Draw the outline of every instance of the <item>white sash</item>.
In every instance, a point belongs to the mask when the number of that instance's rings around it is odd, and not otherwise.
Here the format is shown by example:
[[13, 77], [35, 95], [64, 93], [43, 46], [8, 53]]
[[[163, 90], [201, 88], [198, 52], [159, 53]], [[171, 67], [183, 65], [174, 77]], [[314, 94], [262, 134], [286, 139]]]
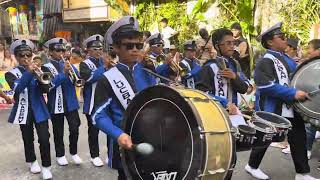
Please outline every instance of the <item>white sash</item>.
[[[13, 123], [16, 124], [26, 124], [27, 120], [28, 110], [29, 101], [28, 103], [28, 89], [26, 88], [19, 94], [19, 98], [18, 105], [15, 117]], [[10, 71], [10, 72], [18, 78], [16, 79], [20, 79], [22, 75], [21, 71], [17, 68], [15, 68]]]
[[[90, 116], [93, 108], [94, 102], [94, 95], [97, 84], [97, 82], [94, 83], [90, 86], [92, 87], [91, 96], [89, 108], [89, 114]], [[91, 71], [91, 77], [87, 80], [90, 80], [92, 77], [94, 73], [94, 72], [97, 68], [95, 64], [89, 59], [85, 59], [87, 60], [83, 61], [89, 68]]]
[[[195, 89], [195, 84], [194, 79], [192, 76], [190, 79], [189, 77], [186, 81], [187, 85], [188, 88], [192, 88]], [[189, 64], [186, 60], [182, 60], [181, 63], [182, 63], [187, 67], [189, 72], [191, 71], [191, 68]]]
[[[59, 114], [64, 113], [63, 96], [62, 89], [61, 85], [56, 88], [56, 94], [54, 110], [54, 114]], [[58, 71], [57, 70], [52, 63], [48, 63], [44, 65], [44, 66], [48, 68], [53, 75], [54, 76], [58, 75]]]
[[227, 82], [226, 78], [224, 78], [219, 74], [219, 70], [220, 70], [216, 63], [212, 63], [210, 66], [215, 75], [214, 77], [215, 91], [215, 96], [217, 96], [227, 98], [228, 88]]
[[127, 108], [130, 102], [133, 98], [135, 95], [135, 94], [132, 88], [127, 80], [123, 75], [118, 69], [117, 67], [113, 67], [104, 73], [104, 74], [108, 80], [116, 96], [124, 108], [125, 109]]
[[[277, 76], [279, 80], [279, 84], [284, 86], [289, 87], [289, 79], [287, 70], [281, 61], [275, 57], [271, 54], [268, 53], [264, 55], [264, 58], [267, 58], [272, 60], [274, 64], [274, 66], [276, 70]], [[293, 109], [285, 103], [283, 103], [282, 106], [282, 114], [280, 114], [284, 117], [288, 117], [290, 118], [294, 117], [293, 113]]]

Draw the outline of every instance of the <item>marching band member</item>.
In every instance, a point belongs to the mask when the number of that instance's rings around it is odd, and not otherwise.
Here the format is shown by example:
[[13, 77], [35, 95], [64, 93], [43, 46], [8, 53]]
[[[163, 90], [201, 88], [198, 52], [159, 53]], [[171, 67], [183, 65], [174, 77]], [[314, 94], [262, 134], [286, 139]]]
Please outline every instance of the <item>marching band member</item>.
[[52, 176], [50, 169], [51, 164], [49, 134], [48, 120], [50, 116], [42, 94], [49, 88], [43, 86], [35, 77], [34, 74], [36, 67], [32, 62], [32, 53], [35, 45], [29, 40], [25, 39], [20, 40], [17, 40], [11, 44], [10, 50], [20, 64], [5, 74], [5, 78], [11, 88], [14, 92], [14, 98], [15, 102], [9, 118], [9, 122], [15, 124], [19, 124], [24, 145], [26, 162], [30, 164], [30, 171], [33, 173], [40, 173], [41, 169], [36, 158], [34, 146], [34, 134], [33, 127], [35, 126], [38, 136], [38, 141], [40, 145], [40, 152], [42, 164], [42, 173], [43, 179], [50, 179]]
[[[77, 155], [78, 149], [77, 149], [79, 133], [80, 120], [78, 112], [79, 107], [78, 100], [76, 94], [75, 87], [69, 76], [72, 67], [77, 74], [76, 68], [67, 61], [63, 61], [63, 55], [66, 50], [65, 43], [66, 45], [66, 40], [62, 38], [53, 38], [46, 42], [45, 46], [49, 48], [49, 52], [51, 59], [49, 63], [47, 63], [42, 66], [43, 71], [51, 73], [53, 77], [52, 82], [52, 86], [48, 95], [48, 108], [50, 112], [53, 128], [54, 139], [57, 161], [58, 165], [63, 166], [68, 165], [68, 162], [65, 156], [65, 150], [63, 138], [64, 134], [64, 117], [66, 117], [69, 127], [69, 150], [73, 160], [77, 164], [81, 164], [82, 162], [81, 158]], [[80, 76], [77, 73], [78, 78]]]
[[98, 141], [99, 129], [95, 127], [92, 123], [91, 114], [94, 102], [94, 95], [97, 84], [98, 79], [102, 76], [106, 69], [102, 58], [103, 42], [103, 37], [97, 34], [92, 36], [91, 36], [84, 41], [83, 44], [86, 48], [88, 52], [88, 58], [80, 63], [80, 73], [81, 77], [86, 81], [84, 88], [83, 94], [84, 102], [83, 112], [86, 116], [88, 125], [88, 139], [91, 158], [91, 162], [92, 162], [94, 166], [98, 167], [103, 166], [103, 163], [99, 156], [99, 143]]
[[112, 43], [113, 51], [119, 56], [119, 62], [112, 68], [105, 72], [103, 76], [98, 80], [95, 95], [94, 109], [92, 113], [92, 119], [98, 128], [111, 137], [108, 148], [109, 150], [109, 166], [118, 170], [119, 175], [118, 179], [125, 180], [126, 178], [123, 170], [121, 166], [119, 151], [119, 146], [126, 149], [132, 149], [132, 142], [130, 136], [121, 130], [121, 122], [124, 111], [136, 93], [149, 86], [154, 85], [156, 81], [154, 77], [142, 69], [142, 63], [137, 63], [137, 59], [141, 56], [142, 47], [143, 49], [142, 34], [138, 28], [138, 22], [133, 16], [125, 16], [116, 22], [109, 28], [107, 36], [112, 38]]
[[[296, 67], [295, 61], [284, 54], [285, 50], [287, 47], [287, 39], [285, 35], [281, 30], [282, 23], [278, 23], [260, 35], [262, 46], [267, 49], [266, 53], [258, 63], [255, 69], [255, 74], [254, 78], [257, 86], [256, 99], [256, 109], [259, 110], [274, 113], [282, 116], [290, 120], [292, 127], [288, 134], [288, 139], [291, 149], [291, 153], [295, 167], [296, 173], [295, 180], [314, 180], [316, 179], [308, 175], [310, 168], [308, 164], [306, 144], [306, 135], [304, 122], [300, 116], [287, 104], [292, 102], [295, 100], [306, 100], [309, 98], [307, 93], [288, 86], [289, 82], [289, 74], [295, 71]], [[261, 179], [269, 179], [269, 177], [258, 168], [263, 158], [267, 148], [254, 148], [253, 146], [248, 163], [245, 167], [245, 170], [254, 177]]]
[[160, 33], [158, 33], [151, 35], [146, 41], [149, 45], [149, 50], [148, 55], [153, 62], [155, 67], [158, 67], [162, 62], [157, 62], [157, 57], [158, 57], [163, 54], [163, 50], [164, 42]]
[[212, 42], [214, 46], [217, 51], [218, 55], [215, 59], [210, 60], [205, 63], [198, 75], [200, 80], [196, 84], [196, 88], [206, 92], [210, 93], [222, 102], [226, 102], [224, 101], [227, 100], [227, 109], [231, 112], [228, 112], [232, 114], [237, 113], [233, 110], [235, 110], [239, 100], [238, 93], [243, 94], [250, 91], [252, 88], [249, 83], [249, 82], [241, 70], [239, 63], [235, 60], [231, 58], [234, 52], [234, 47], [235, 43], [231, 31], [224, 28], [222, 28], [215, 31], [212, 35]]
[[[243, 94], [250, 91], [250, 86], [249, 82], [241, 70], [240, 66], [237, 61], [232, 58], [234, 51], [234, 47], [235, 43], [231, 31], [224, 28], [222, 28], [215, 31], [212, 35], [212, 43], [218, 53], [216, 59], [208, 60], [204, 65], [198, 75], [199, 80], [196, 84], [196, 88], [205, 92], [207, 92], [216, 99], [219, 100], [222, 105], [228, 109], [230, 115], [234, 115], [239, 113], [237, 106], [239, 100], [238, 93]], [[232, 171], [231, 169], [226, 178], [227, 179], [231, 179], [232, 175]], [[234, 167], [236, 163], [236, 154], [235, 152], [232, 166]]]
[[[156, 70], [159, 74], [166, 77], [170, 77], [171, 72], [170, 74], [171, 69], [170, 66], [171, 63], [175, 63], [180, 67], [176, 70], [180, 71], [176, 73], [178, 77], [179, 75], [185, 87], [191, 88], [195, 88], [195, 80], [196, 76], [201, 69], [201, 68], [197, 59], [195, 58], [196, 54], [197, 47], [195, 41], [186, 41], [184, 44], [184, 56], [185, 56], [182, 60], [174, 60], [173, 55], [169, 54], [166, 58], [166, 63], [163, 64], [159, 66]], [[179, 59], [179, 52], [175, 54], [178, 55], [178, 59]]]

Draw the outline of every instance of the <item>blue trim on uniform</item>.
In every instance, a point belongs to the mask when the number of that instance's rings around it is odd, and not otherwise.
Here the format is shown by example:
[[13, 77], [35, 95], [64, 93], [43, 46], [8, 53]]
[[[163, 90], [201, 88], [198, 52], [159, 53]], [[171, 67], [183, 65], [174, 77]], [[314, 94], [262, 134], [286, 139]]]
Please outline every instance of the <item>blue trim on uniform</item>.
[[208, 93], [212, 98], [219, 101], [221, 105], [225, 108], [227, 107], [228, 101], [226, 98], [218, 96], [213, 95], [212, 93]]
[[95, 124], [100, 130], [109, 135], [114, 139], [117, 140], [118, 138], [123, 132], [120, 127], [116, 126], [113, 121], [111, 116], [110, 116], [108, 112], [110, 108], [111, 102], [113, 101], [112, 98], [109, 98], [104, 104], [98, 107], [97, 108], [92, 117], [92, 118], [95, 123]]

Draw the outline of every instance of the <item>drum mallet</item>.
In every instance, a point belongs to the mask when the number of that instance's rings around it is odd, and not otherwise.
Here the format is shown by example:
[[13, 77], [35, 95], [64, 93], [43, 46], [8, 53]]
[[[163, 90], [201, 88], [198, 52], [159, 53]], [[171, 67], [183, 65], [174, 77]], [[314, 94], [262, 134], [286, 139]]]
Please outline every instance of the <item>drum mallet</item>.
[[133, 144], [133, 146], [132, 151], [136, 152], [142, 155], [149, 155], [153, 153], [154, 149], [154, 148], [151, 144], [147, 143], [142, 143], [138, 144]]

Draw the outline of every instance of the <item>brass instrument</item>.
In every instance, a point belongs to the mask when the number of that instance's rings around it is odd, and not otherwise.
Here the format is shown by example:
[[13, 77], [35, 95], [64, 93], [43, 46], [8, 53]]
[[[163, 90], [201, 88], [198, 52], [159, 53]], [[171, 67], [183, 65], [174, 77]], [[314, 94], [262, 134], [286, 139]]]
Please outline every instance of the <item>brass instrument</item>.
[[[171, 61], [170, 62], [169, 66], [171, 70], [175, 72], [175, 73], [181, 77], [183, 77], [187, 75], [188, 73], [188, 69], [184, 68], [183, 68], [176, 62], [176, 58], [177, 54], [175, 54], [175, 55]], [[167, 57], [163, 54], [163, 55], [165, 58]]]
[[39, 66], [38, 67], [35, 61], [36, 58], [41, 60], [41, 58], [37, 56], [33, 58], [32, 64], [35, 65], [34, 73], [36, 77], [41, 84], [47, 85], [51, 83], [53, 77], [51, 73], [47, 72], [43, 72]]
[[48, 72], [44, 72], [38, 67], [37, 66], [34, 70], [34, 72], [36, 76], [36, 77], [39, 81], [42, 84], [46, 85], [51, 83], [52, 79], [52, 74]]
[[[71, 67], [71, 69], [69, 71], [69, 76], [71, 80], [74, 84], [76, 87], [80, 87], [84, 86], [85, 82], [85, 80], [79, 78], [72, 66]], [[64, 62], [68, 62], [71, 65], [69, 61], [70, 60], [66, 60], [61, 54], [61, 57]]]

